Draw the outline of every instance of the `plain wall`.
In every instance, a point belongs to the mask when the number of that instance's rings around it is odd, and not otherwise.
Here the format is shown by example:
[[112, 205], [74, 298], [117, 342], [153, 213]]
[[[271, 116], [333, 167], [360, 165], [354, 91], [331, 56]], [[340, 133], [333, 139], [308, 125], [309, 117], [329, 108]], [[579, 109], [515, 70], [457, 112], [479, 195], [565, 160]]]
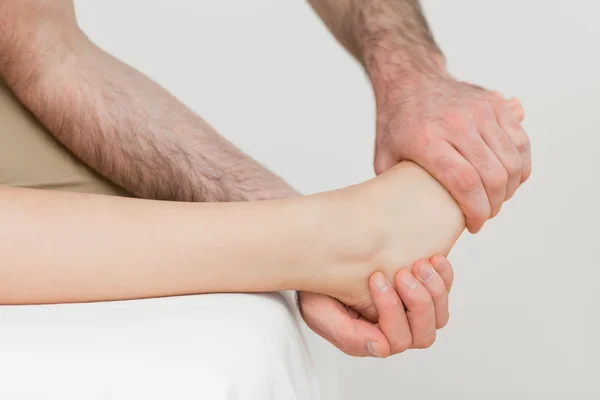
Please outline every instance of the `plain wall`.
[[[450, 257], [456, 269], [456, 280], [451, 299], [451, 320], [430, 350], [409, 352], [386, 360], [349, 358], [315, 336], [310, 336], [326, 399], [434, 399], [600, 399], [599, 291], [600, 269], [597, 252], [600, 194], [600, 100], [600, 26], [597, 21], [600, 4], [593, 0], [451, 0], [425, 1], [431, 26], [457, 77], [522, 98], [526, 113], [525, 125], [533, 145], [534, 171], [531, 179], [478, 236], [464, 235]], [[161, 83], [241, 148], [278, 173], [303, 193], [313, 193], [358, 182], [372, 177], [374, 106], [370, 87], [360, 67], [336, 43], [303, 0], [143, 0], [76, 1], [81, 24], [95, 42]]]

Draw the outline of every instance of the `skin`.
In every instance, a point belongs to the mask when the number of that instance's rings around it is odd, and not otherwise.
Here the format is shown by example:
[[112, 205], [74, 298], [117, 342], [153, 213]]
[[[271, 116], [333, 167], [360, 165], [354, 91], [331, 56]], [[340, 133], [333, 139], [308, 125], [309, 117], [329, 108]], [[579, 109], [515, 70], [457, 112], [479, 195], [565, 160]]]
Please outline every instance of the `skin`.
[[[262, 202], [200, 203], [163, 202], [106, 196], [12, 188], [0, 191], [1, 248], [3, 263], [0, 269], [0, 304], [30, 304], [118, 300], [199, 293], [298, 290], [320, 293], [338, 300], [366, 318], [373, 319], [373, 311], [381, 313], [380, 327], [389, 337], [389, 350], [383, 341], [367, 341], [366, 349], [378, 357], [404, 349], [410, 325], [412, 347], [421, 348], [430, 346], [435, 338], [435, 329], [447, 323], [447, 294], [452, 280], [451, 269], [442, 257], [432, 260], [435, 269], [427, 262], [414, 265], [414, 274], [407, 270], [396, 273], [399, 267], [430, 254], [448, 252], [464, 228], [464, 218], [454, 200], [437, 181], [414, 163], [404, 162], [379, 177], [355, 186], [311, 196]], [[401, 304], [407, 307], [406, 320], [398, 319], [396, 311]], [[36, 252], [29, 251], [30, 243], [36, 243]]]
[[[404, 352], [409, 349], [421, 349], [431, 346], [435, 340], [436, 330], [445, 327], [449, 319], [448, 299], [454, 276], [453, 267], [444, 256], [439, 255], [427, 260], [418, 260], [411, 269], [419, 284], [412, 290], [406, 290], [400, 283], [402, 274], [408, 273], [408, 269], [400, 269], [394, 278], [397, 291], [389, 290], [378, 290], [376, 283], [376, 274], [371, 276], [369, 286], [374, 308], [369, 310], [370, 319], [365, 318], [353, 310], [346, 307], [338, 301], [327, 302], [321, 301], [327, 296], [308, 292], [300, 292], [303, 306], [315, 304], [314, 309], [320, 310], [315, 318], [307, 319], [309, 326], [320, 335], [348, 354], [356, 356], [367, 356], [386, 357]], [[518, 120], [523, 121], [524, 111], [518, 99], [511, 99], [506, 103]], [[430, 265], [434, 268], [433, 274], [422, 275], [422, 267], [427, 270]], [[494, 92], [496, 96], [503, 98], [502, 93]], [[372, 314], [377, 314], [376, 323], [374, 321]], [[342, 329], [330, 329], [333, 325]], [[334, 320], [334, 324], [325, 322]]]
[[372, 82], [377, 106], [376, 150], [374, 160], [375, 172], [380, 174], [403, 160], [410, 160], [419, 164], [443, 184], [461, 206], [470, 232], [477, 233], [488, 219], [497, 215], [504, 201], [510, 199], [518, 187], [531, 175], [531, 157], [529, 140], [520, 123], [503, 100], [490, 91], [452, 77], [446, 68], [446, 61], [429, 28], [418, 0], [308, 0], [337, 38], [364, 67]]
[[[378, 270], [390, 282], [395, 280], [397, 288], [416, 289], [417, 281], [409, 270], [396, 275], [399, 266], [411, 266], [413, 261], [437, 253], [447, 253], [464, 228], [464, 218], [454, 200], [437, 181], [414, 163], [404, 162], [377, 178], [354, 186], [315, 195], [283, 200], [222, 203], [190, 203], [157, 201], [98, 195], [5, 187], [0, 193], [1, 242], [0, 304], [33, 304], [117, 300], [199, 293], [301, 290], [324, 294], [335, 298], [367, 317], [374, 306], [369, 291], [369, 277]], [[30, 243], [36, 243], [36, 251], [30, 251]]]
[[[346, 307], [338, 301], [334, 301], [328, 313], [320, 312], [315, 319], [309, 319], [309, 325], [316, 332], [346, 353], [356, 356], [368, 356], [385, 357], [403, 352], [412, 348], [425, 348], [430, 346], [435, 338], [435, 331], [444, 327], [448, 321], [448, 296], [453, 282], [454, 274], [451, 264], [442, 256], [438, 256], [417, 262], [412, 269], [418, 283], [416, 287], [408, 289], [401, 285], [401, 274], [408, 273], [404, 268], [393, 278], [398, 291], [380, 271], [370, 276], [369, 289], [375, 311], [378, 315], [377, 323], [373, 323], [351, 308]], [[305, 306], [321, 299], [323, 295], [307, 292], [300, 292], [305, 298], [302, 304]], [[341, 326], [340, 330], [327, 331], [327, 327], [332, 326], [317, 318], [336, 321], [334, 325]], [[433, 272], [426, 280], [421, 278], [421, 269], [433, 267]], [[435, 325], [430, 323], [435, 317]]]
[[[0, 76], [24, 104], [68, 148], [87, 164], [137, 197], [182, 201], [240, 201], [278, 199], [296, 197], [297, 193], [281, 179], [238, 150], [204, 121], [155, 83], [96, 47], [78, 28], [71, 0], [5, 0], [0, 2]], [[437, 66], [441, 58], [432, 52], [418, 54], [410, 49], [422, 47], [423, 23], [414, 12], [414, 2], [397, 2], [409, 7], [401, 13], [369, 13], [366, 8], [350, 18], [349, 7], [359, 11], [361, 3], [323, 1], [312, 3], [338, 38], [365, 66], [373, 82], [378, 104], [378, 114], [399, 115], [394, 107], [382, 103], [378, 94], [386, 93], [387, 77], [418, 76], [398, 67], [404, 63], [384, 62], [390, 54], [405, 56], [423, 63], [431, 58]], [[336, 300], [323, 294], [301, 293], [299, 297], [305, 320], [312, 328], [349, 354], [369, 355], [365, 343], [376, 335], [379, 343], [387, 340], [379, 326], [371, 325], [370, 337], [363, 328], [354, 332], [347, 329], [347, 310]], [[382, 34], [390, 27], [390, 18], [382, 20], [381, 15], [396, 16], [398, 23], [407, 29], [396, 31], [396, 35], [375, 34], [373, 28], [378, 25]], [[380, 149], [398, 147], [377, 145], [376, 168], [378, 174], [386, 168], [378, 167], [385, 158]], [[376, 310], [371, 306], [363, 309], [371, 319], [375, 318]], [[405, 44], [385, 49], [391, 36], [396, 36], [394, 44]], [[437, 178], [449, 188], [449, 180], [437, 172]], [[464, 210], [465, 196], [456, 196]], [[382, 136], [378, 121], [378, 144]], [[349, 27], [340, 22], [355, 21]], [[370, 38], [362, 43], [357, 37]], [[439, 169], [431, 168], [434, 176]], [[394, 85], [406, 83], [395, 80]], [[319, 8], [317, 3], [327, 6]]]

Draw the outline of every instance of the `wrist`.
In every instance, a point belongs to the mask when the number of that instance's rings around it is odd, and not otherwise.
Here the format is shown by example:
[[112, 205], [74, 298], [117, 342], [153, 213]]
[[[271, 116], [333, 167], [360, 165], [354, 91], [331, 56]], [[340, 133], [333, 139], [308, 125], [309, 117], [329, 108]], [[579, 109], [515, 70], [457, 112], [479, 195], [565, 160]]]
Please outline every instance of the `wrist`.
[[420, 84], [424, 81], [428, 80], [449, 79], [450, 75], [446, 66], [446, 59], [437, 46], [409, 46], [403, 41], [397, 40], [392, 37], [385, 36], [376, 40], [371, 40], [365, 45], [364, 56], [364, 66], [376, 93], [385, 91], [409, 89]]

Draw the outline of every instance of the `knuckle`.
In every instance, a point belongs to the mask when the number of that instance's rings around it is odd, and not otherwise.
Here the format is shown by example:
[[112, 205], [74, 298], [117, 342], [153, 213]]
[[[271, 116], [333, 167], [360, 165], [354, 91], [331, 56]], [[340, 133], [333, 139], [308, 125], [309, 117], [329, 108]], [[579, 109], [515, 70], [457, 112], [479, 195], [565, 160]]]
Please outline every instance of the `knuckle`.
[[505, 188], [507, 184], [509, 175], [507, 171], [503, 168], [497, 168], [490, 174], [489, 181], [489, 185], [492, 190], [497, 191], [501, 190]]
[[481, 196], [477, 199], [474, 199], [467, 203], [465, 208], [463, 206], [463, 211], [467, 219], [467, 224], [469, 227], [469, 229], [473, 229], [477, 230], [481, 228], [485, 223], [488, 219], [491, 213], [491, 206], [488, 200], [487, 196]]
[[404, 338], [395, 343], [393, 348], [392, 350], [394, 354], [398, 354], [402, 353], [406, 351], [412, 347], [412, 338], [413, 337], [409, 336], [406, 338]]
[[509, 111], [507, 117], [509, 121], [509, 128], [514, 131], [519, 132], [523, 132], [524, 134], [523, 130], [522, 125], [518, 118], [512, 113], [514, 112]]
[[523, 162], [520, 156], [520, 155], [517, 154], [513, 156], [507, 161], [505, 168], [509, 176], [513, 176], [520, 175], [523, 167]]
[[356, 353], [352, 350], [352, 349], [347, 340], [342, 340], [337, 343], [335, 343], [336, 347], [338, 347], [341, 351], [347, 355], [352, 356]]
[[467, 215], [467, 226], [470, 231], [470, 232], [474, 233], [479, 231], [483, 226], [487, 220], [490, 213], [489, 211], [486, 213], [479, 210], [478, 215], [472, 216]]
[[455, 162], [442, 152], [440, 152], [436, 155], [433, 157], [435, 168], [441, 171], [450, 171], [455, 170], [456, 166]]
[[356, 356], [356, 354], [352, 351], [342, 346], [338, 346], [339, 349], [345, 354], [349, 356]]
[[342, 352], [350, 356], [356, 356], [360, 353], [356, 351], [356, 350], [352, 339], [348, 338], [338, 338], [337, 342], [335, 344]]
[[530, 148], [530, 143], [529, 139], [527, 135], [523, 133], [519, 138], [515, 144], [517, 148], [517, 149], [520, 153], [524, 153], [529, 152]]
[[429, 333], [421, 338], [420, 338], [413, 343], [413, 347], [419, 349], [425, 349], [429, 348], [435, 343], [436, 337], [436, 331], [434, 330], [430, 333]]
[[446, 319], [440, 320], [437, 324], [437, 329], [442, 329], [446, 327], [449, 321], [449, 318], [444, 318]]
[[481, 180], [479, 176], [475, 171], [475, 170], [469, 167], [462, 167], [457, 169], [456, 176], [458, 188], [462, 193], [469, 194], [481, 189], [482, 185]]

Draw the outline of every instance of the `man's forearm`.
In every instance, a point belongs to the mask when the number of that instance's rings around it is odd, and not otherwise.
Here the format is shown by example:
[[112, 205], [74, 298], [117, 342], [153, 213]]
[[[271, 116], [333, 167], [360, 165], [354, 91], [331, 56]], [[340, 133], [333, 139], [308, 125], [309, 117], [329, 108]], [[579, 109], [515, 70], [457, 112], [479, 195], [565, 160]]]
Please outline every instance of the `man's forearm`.
[[28, 109], [71, 151], [94, 169], [139, 197], [183, 201], [237, 201], [291, 197], [296, 193], [280, 178], [243, 153], [215, 131], [212, 127], [161, 87], [137, 71], [119, 61], [95, 46], [82, 34], [73, 28], [73, 33], [55, 43], [51, 51], [55, 58], [51, 60], [44, 60], [43, 40], [35, 48], [21, 40], [21, 47], [10, 47], [14, 55], [8, 72], [3, 78]]
[[362, 63], [371, 77], [376, 74], [385, 74], [386, 70], [403, 71], [407, 77], [424, 72], [429, 73], [437, 73], [445, 69], [445, 60], [432, 35], [418, 0], [308, 0], [312, 6], [339, 41]]

